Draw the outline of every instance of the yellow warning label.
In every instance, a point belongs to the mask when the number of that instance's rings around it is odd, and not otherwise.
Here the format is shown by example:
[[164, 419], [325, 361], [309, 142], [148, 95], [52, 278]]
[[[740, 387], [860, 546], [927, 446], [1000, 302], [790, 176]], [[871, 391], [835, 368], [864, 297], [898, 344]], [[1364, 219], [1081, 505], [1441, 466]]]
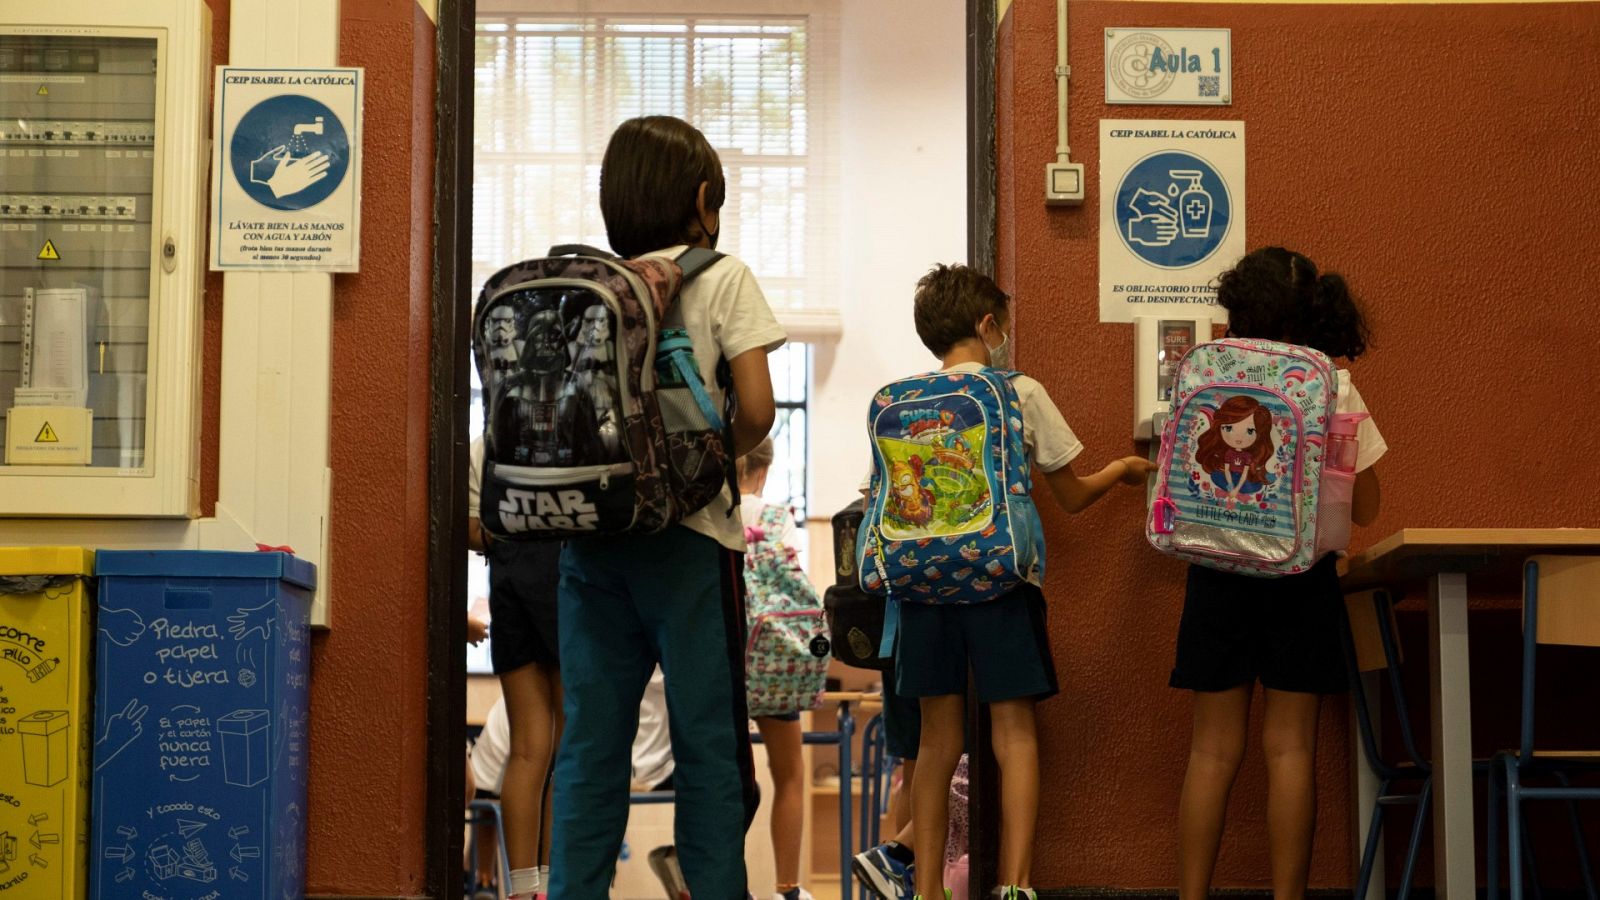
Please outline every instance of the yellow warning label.
[[55, 261], [61, 259], [51, 239], [47, 239], [44, 245], [36, 257], [37, 260]]
[[37, 92], [37, 96], [48, 96], [49, 92], [48, 87], [45, 85], [41, 84]]
[[43, 425], [33, 443], [59, 443], [59, 439], [55, 432], [47, 420]]

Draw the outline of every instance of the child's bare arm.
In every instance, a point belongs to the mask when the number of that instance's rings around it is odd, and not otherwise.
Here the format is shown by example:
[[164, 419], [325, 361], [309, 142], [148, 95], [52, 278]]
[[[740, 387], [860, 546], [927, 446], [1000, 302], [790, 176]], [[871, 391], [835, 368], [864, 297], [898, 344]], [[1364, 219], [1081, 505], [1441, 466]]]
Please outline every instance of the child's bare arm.
[[740, 354], [729, 361], [737, 403], [733, 424], [735, 456], [741, 456], [753, 449], [768, 436], [775, 419], [775, 406], [766, 349], [758, 348]]
[[1110, 463], [1094, 474], [1082, 477], [1075, 475], [1070, 464], [1045, 475], [1045, 479], [1058, 503], [1069, 513], [1081, 512], [1105, 495], [1119, 480], [1130, 485], [1143, 484], [1146, 477], [1155, 467], [1143, 457], [1129, 456]]
[[1357, 474], [1354, 488], [1352, 506], [1352, 520], [1354, 524], [1365, 527], [1377, 519], [1381, 498], [1378, 478], [1374, 466], [1366, 469]]

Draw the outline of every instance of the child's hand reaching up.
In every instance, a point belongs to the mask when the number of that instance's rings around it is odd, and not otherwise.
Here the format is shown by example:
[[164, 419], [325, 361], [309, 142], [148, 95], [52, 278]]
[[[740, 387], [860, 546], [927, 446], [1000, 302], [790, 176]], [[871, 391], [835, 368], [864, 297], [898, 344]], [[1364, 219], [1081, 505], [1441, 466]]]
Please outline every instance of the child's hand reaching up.
[[1145, 458], [1140, 456], [1129, 456], [1121, 459], [1127, 469], [1120, 479], [1125, 485], [1136, 486], [1144, 485], [1149, 475], [1158, 469], [1156, 465]]

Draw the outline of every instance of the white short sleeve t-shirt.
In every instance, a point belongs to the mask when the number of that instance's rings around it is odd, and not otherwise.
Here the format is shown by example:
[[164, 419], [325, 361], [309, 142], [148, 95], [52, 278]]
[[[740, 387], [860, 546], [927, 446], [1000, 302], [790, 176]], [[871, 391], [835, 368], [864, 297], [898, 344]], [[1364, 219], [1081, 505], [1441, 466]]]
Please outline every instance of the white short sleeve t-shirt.
[[[1024, 440], [1032, 465], [1046, 473], [1054, 472], [1066, 466], [1082, 453], [1084, 446], [1072, 430], [1042, 384], [1027, 375], [1019, 375], [1012, 380], [1022, 408]], [[948, 371], [967, 372], [981, 372], [984, 367], [976, 363], [964, 363], [951, 367]]]
[[[714, 404], [721, 410], [725, 393], [716, 384], [716, 366], [723, 357], [730, 360], [752, 350], [775, 351], [787, 341], [787, 335], [774, 316], [753, 274], [743, 262], [729, 255], [699, 274], [682, 292], [664, 324], [670, 327], [683, 327], [688, 332], [703, 379]], [[687, 528], [717, 540], [725, 548], [742, 552], [745, 548], [742, 518], [736, 509], [730, 517], [732, 493], [725, 487], [718, 500], [682, 521]], [[686, 248], [679, 246], [648, 255], [674, 258], [682, 254]]]
[[485, 450], [483, 438], [479, 437], [473, 441], [469, 451], [470, 463], [468, 485], [468, 516], [481, 519], [481, 486], [483, 474]]
[[502, 696], [491, 709], [486, 718], [482, 732], [473, 744], [470, 760], [475, 784], [480, 789], [498, 794], [502, 792], [505, 767], [509, 754], [510, 735], [505, 700]]
[[1368, 412], [1370, 416], [1359, 424], [1357, 435], [1358, 445], [1355, 471], [1360, 472], [1369, 468], [1387, 452], [1387, 445], [1360, 393], [1354, 386], [1347, 370], [1341, 368], [1337, 371], [1338, 383], [1338, 394], [1335, 413], [1355, 413]]

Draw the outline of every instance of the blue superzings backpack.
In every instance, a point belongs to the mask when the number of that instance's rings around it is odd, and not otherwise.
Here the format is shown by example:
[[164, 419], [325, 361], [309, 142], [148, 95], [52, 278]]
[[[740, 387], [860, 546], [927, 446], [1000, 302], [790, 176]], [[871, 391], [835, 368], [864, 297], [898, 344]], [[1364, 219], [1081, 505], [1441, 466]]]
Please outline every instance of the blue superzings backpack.
[[977, 372], [946, 371], [894, 381], [876, 393], [868, 416], [874, 463], [867, 501], [866, 519], [857, 539], [861, 588], [889, 600], [880, 657], [890, 654], [897, 626], [899, 601], [930, 603], [975, 603], [996, 599], [1042, 572], [1044, 562], [1041, 524], [1031, 496], [1031, 471], [1023, 436], [1021, 405], [1012, 381], [1016, 374], [987, 368]]

